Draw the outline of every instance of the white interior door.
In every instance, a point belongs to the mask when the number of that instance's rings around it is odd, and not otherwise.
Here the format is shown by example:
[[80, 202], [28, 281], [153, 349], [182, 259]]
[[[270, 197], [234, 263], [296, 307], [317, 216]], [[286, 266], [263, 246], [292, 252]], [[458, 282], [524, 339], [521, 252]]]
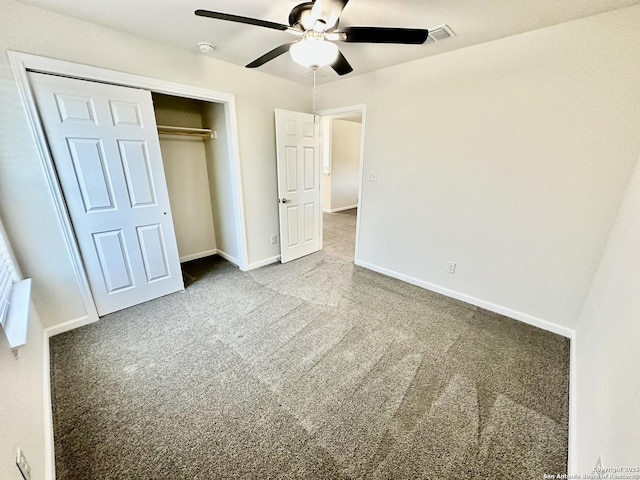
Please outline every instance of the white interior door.
[[30, 79], [51, 152], [99, 315], [106, 314], [183, 289], [183, 284], [151, 96], [149, 91], [30, 72]]
[[284, 263], [317, 251], [321, 248], [321, 213], [319, 135], [312, 114], [275, 109], [279, 209], [281, 249], [281, 261]]

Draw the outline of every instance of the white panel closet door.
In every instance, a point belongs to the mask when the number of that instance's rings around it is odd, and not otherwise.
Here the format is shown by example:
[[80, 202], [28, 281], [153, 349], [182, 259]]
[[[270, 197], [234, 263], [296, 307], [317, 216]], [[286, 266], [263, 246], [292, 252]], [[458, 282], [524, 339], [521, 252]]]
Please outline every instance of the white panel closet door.
[[148, 91], [30, 72], [30, 78], [45, 131], [99, 315], [103, 315], [184, 289], [151, 97]]
[[284, 263], [318, 251], [321, 245], [321, 219], [319, 135], [312, 114], [275, 109], [276, 131], [277, 165], [281, 246], [281, 262]]

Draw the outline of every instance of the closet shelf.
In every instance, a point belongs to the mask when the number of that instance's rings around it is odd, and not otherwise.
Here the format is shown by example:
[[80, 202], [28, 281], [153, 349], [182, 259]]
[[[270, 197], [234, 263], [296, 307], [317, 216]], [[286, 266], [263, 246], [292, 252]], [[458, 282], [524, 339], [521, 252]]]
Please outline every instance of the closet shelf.
[[215, 130], [208, 129], [204, 128], [195, 128], [172, 126], [157, 125], [158, 133], [166, 135], [178, 135], [183, 136], [198, 137], [204, 139], [213, 139], [217, 138], [217, 134]]

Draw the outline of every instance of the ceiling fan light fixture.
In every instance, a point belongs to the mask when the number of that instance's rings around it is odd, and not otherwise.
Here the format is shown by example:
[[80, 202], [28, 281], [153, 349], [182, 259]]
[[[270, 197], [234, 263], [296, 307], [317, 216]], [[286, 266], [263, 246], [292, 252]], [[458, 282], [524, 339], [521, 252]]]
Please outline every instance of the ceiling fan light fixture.
[[311, 68], [315, 67], [318, 68], [332, 64], [337, 59], [339, 51], [337, 46], [333, 43], [317, 36], [304, 36], [306, 37], [290, 46], [290, 54], [293, 60], [300, 65]]
[[[194, 12], [197, 16], [261, 27], [289, 33], [297, 37], [297, 41], [282, 44], [246, 65], [246, 68], [256, 68], [279, 57], [288, 51], [295, 62], [314, 71], [314, 77], [319, 67], [330, 66], [337, 75], [342, 76], [352, 72], [353, 68], [343, 54], [333, 42], [409, 45], [422, 45], [430, 38], [428, 29], [412, 28], [363, 26], [343, 26], [337, 29], [343, 10], [350, 0], [307, 0], [293, 7], [289, 15], [288, 25], [265, 20], [226, 13], [199, 9]], [[430, 39], [436, 41], [435, 37]]]

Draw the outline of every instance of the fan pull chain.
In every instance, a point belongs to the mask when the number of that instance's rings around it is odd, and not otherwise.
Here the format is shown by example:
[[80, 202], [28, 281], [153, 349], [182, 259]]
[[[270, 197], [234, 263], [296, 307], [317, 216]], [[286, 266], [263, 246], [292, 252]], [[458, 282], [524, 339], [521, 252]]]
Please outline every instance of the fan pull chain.
[[316, 76], [317, 68], [318, 67], [314, 66], [312, 67], [313, 71], [313, 105], [314, 121], [314, 125], [316, 122]]

